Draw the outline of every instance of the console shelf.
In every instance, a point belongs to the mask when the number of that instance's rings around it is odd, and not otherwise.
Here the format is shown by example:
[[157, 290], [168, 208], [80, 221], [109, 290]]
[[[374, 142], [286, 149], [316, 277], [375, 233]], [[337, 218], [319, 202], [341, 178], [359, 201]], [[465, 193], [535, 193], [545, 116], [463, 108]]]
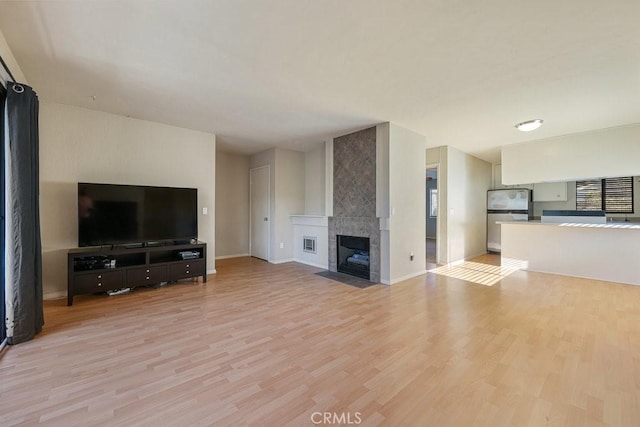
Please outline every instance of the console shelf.
[[[104, 292], [129, 287], [141, 286], [202, 276], [203, 282], [207, 281], [206, 270], [206, 243], [199, 242], [192, 244], [176, 244], [130, 248], [119, 247], [113, 248], [87, 248], [68, 250], [68, 296], [67, 305], [72, 306], [74, 295]], [[193, 250], [195, 257], [188, 259], [183, 259], [179, 253]]]

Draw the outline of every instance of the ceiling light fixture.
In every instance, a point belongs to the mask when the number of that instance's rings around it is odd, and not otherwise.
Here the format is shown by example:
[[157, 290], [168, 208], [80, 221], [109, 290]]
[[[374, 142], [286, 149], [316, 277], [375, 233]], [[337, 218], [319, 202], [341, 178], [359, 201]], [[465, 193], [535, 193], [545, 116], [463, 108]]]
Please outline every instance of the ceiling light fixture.
[[543, 121], [542, 119], [533, 119], [535, 120], [530, 120], [516, 124], [515, 127], [520, 131], [527, 132], [532, 131], [538, 128], [542, 125]]

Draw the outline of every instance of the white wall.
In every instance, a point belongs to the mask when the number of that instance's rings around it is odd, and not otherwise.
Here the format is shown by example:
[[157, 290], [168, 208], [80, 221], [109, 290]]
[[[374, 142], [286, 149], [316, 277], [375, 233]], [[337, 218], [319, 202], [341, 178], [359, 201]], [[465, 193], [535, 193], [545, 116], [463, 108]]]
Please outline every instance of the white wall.
[[[45, 297], [51, 298], [66, 295], [67, 265], [66, 255], [68, 249], [77, 246], [77, 182], [149, 185], [198, 188], [198, 224], [199, 238], [208, 243], [207, 264], [209, 272], [215, 272], [215, 135], [126, 117], [41, 101], [40, 106], [40, 198], [43, 259], [43, 280]], [[201, 214], [203, 207], [208, 207], [207, 217]]]
[[293, 228], [291, 223], [290, 216], [304, 214], [305, 202], [304, 153], [297, 151], [275, 148], [257, 154], [251, 157], [250, 162], [251, 169], [270, 164], [271, 182], [270, 232], [271, 240], [270, 257], [269, 262], [276, 263], [293, 261]]
[[509, 145], [502, 148], [502, 182], [507, 185], [533, 183], [549, 181], [567, 181], [589, 178], [631, 176], [640, 175], [640, 124], [631, 125], [569, 135], [519, 144]]
[[334, 164], [333, 155], [333, 139], [325, 141], [324, 146], [325, 144], [325, 208], [324, 215], [329, 216], [327, 217], [333, 216], [333, 162]]
[[275, 214], [276, 232], [272, 247], [272, 262], [276, 263], [294, 260], [293, 243], [293, 229], [290, 216], [304, 214], [305, 202], [305, 190], [304, 153], [298, 151], [276, 148], [275, 186], [276, 208]]
[[[293, 241], [294, 261], [324, 269], [328, 269], [328, 216], [306, 216], [292, 216], [291, 219], [293, 230]], [[316, 253], [304, 252], [303, 243], [304, 237], [316, 238]]]
[[[28, 82], [6, 41], [6, 40], [2, 32], [0, 30], [0, 54], [16, 80], [20, 82], [28, 84]], [[0, 67], [0, 80], [5, 81], [8, 77], [2, 67]]]
[[492, 165], [482, 160], [464, 153], [448, 145], [446, 149], [446, 171], [441, 171], [440, 177], [446, 176], [446, 190], [442, 190], [441, 200], [446, 196], [446, 215], [440, 223], [446, 222], [446, 232], [440, 236], [446, 236], [446, 251], [440, 254], [443, 263], [448, 263], [460, 261], [486, 253], [486, 191], [491, 188], [492, 174]]
[[304, 213], [308, 215], [325, 215], [325, 155], [326, 157], [324, 141], [315, 148], [304, 153], [304, 182], [305, 186], [304, 191]]
[[390, 284], [400, 281], [425, 273], [426, 248], [425, 243], [425, 226], [426, 208], [425, 185], [426, 141], [424, 136], [391, 123], [389, 127], [389, 243], [390, 265]]
[[387, 122], [376, 126], [376, 215], [379, 219], [380, 225], [380, 283], [391, 284], [391, 269], [390, 217], [390, 134], [390, 123]]
[[250, 160], [248, 156], [224, 152], [216, 151], [216, 189], [215, 193], [216, 203], [216, 210], [215, 215], [216, 255], [217, 259], [249, 255], [249, 166]]

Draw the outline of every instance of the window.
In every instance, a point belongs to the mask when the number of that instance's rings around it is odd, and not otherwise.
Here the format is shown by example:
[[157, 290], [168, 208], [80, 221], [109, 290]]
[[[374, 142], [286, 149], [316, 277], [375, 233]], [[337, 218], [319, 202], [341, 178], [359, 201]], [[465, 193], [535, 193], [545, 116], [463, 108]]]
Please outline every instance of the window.
[[437, 217], [438, 207], [438, 198], [437, 189], [430, 189], [430, 217]]
[[603, 210], [609, 213], [615, 213], [628, 214], [634, 212], [633, 205], [633, 177], [623, 177], [619, 178], [612, 178], [576, 181], [576, 210]]

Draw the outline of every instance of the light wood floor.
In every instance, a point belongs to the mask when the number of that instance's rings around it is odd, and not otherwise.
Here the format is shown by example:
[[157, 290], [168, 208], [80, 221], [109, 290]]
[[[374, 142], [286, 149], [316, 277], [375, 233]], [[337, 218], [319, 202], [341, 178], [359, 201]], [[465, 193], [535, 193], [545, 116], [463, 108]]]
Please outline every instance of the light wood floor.
[[[66, 307], [64, 300], [46, 303], [46, 330], [34, 340], [8, 349], [0, 358], [0, 425], [141, 425], [158, 426], [218, 425], [311, 426], [313, 412], [334, 412], [366, 425], [413, 426], [640, 426], [640, 287], [517, 271], [491, 287], [431, 273], [399, 284], [358, 289], [314, 275], [319, 270], [294, 263], [274, 265], [248, 258], [217, 261], [218, 274], [210, 276], [207, 284], [189, 282], [112, 297], [78, 296], [73, 307]], [[497, 257], [486, 256], [479, 261], [496, 263]]]
[[426, 270], [430, 270], [434, 269], [438, 267], [437, 262], [437, 247], [436, 249], [437, 239], [426, 238]]

